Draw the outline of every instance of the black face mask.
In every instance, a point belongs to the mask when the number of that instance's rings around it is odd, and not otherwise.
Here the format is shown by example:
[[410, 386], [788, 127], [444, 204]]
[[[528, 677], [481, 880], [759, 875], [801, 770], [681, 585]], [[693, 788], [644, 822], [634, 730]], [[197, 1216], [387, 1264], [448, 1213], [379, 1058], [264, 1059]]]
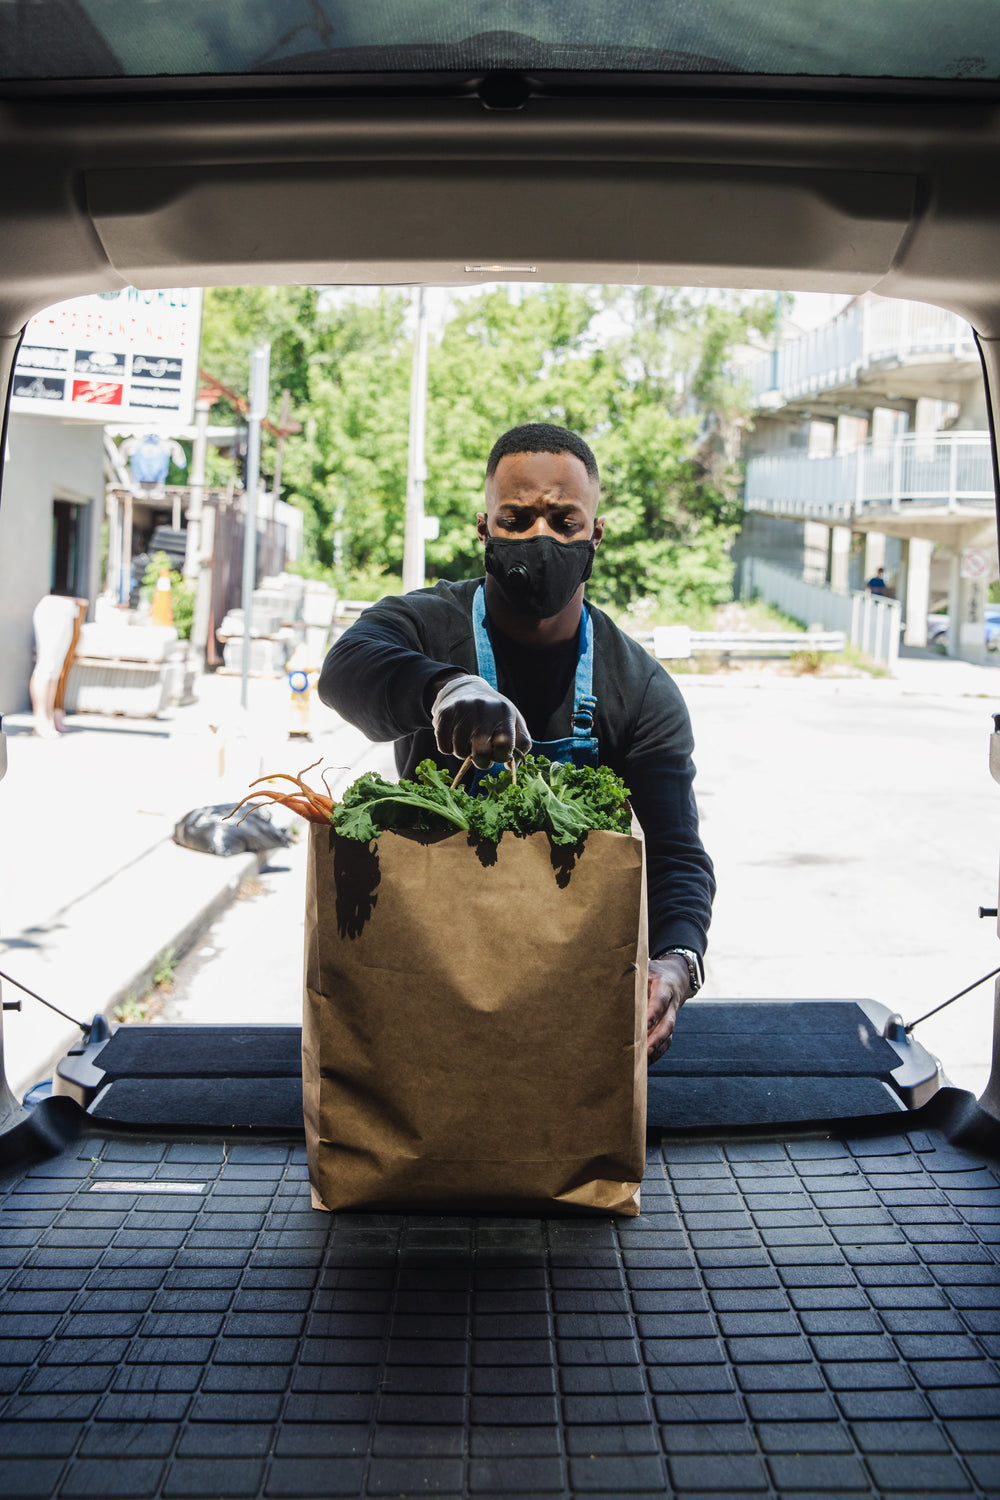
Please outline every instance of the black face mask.
[[549, 618], [559, 613], [570, 601], [580, 585], [590, 577], [597, 546], [592, 539], [566, 542], [543, 536], [522, 539], [487, 536], [485, 546], [485, 569], [496, 581], [508, 602], [517, 610], [535, 618]]

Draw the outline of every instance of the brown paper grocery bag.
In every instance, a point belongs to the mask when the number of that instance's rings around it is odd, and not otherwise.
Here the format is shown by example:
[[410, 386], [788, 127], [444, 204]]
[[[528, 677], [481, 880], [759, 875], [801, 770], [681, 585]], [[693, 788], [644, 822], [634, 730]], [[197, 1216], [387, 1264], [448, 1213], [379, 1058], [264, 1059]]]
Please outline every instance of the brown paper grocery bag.
[[367, 846], [315, 825], [310, 829], [303, 1040], [304, 1115], [313, 1206], [320, 1208], [373, 1207], [428, 1210], [638, 1213], [645, 1147], [646, 1072], [645, 1033], [647, 946], [642, 842], [627, 835], [594, 831], [575, 850], [554, 849], [545, 833], [476, 846], [467, 835], [387, 834]]

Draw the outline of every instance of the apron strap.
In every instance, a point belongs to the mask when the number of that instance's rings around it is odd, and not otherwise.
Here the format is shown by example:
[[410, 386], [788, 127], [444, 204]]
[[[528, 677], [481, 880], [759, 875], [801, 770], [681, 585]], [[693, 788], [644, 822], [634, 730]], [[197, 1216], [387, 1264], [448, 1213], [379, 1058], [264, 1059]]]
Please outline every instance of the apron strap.
[[485, 586], [481, 583], [473, 598], [472, 615], [477, 658], [478, 675], [490, 684], [494, 689], [498, 691], [495, 657], [485, 622]]
[[[585, 602], [582, 609], [579, 651], [574, 684], [574, 706], [571, 721], [574, 739], [586, 739], [592, 734], [597, 701], [593, 693], [594, 649], [592, 620]], [[498, 691], [495, 657], [486, 624], [485, 587], [481, 584], [473, 596], [472, 615], [478, 674]]]
[[589, 610], [585, 603], [582, 610], [580, 644], [574, 689], [575, 703], [571, 722], [575, 738], [586, 738], [592, 734], [597, 700], [593, 693], [594, 648], [593, 641], [593, 629]]

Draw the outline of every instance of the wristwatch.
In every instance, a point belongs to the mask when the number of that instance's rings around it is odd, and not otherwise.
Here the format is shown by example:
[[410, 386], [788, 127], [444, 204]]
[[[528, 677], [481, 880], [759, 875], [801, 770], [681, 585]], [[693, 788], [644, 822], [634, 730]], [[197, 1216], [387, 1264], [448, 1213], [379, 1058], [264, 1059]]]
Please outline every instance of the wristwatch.
[[654, 960], [664, 957], [668, 954], [677, 954], [684, 958], [688, 968], [690, 985], [690, 994], [694, 996], [703, 985], [705, 977], [704, 965], [701, 955], [695, 950], [679, 946], [673, 946], [662, 950], [654, 956]]

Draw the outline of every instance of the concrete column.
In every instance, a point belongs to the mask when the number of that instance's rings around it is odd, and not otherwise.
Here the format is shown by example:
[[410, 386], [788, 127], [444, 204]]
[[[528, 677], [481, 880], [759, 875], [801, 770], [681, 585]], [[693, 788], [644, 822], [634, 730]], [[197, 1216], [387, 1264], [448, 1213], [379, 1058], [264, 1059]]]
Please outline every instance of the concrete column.
[[906, 645], [925, 647], [927, 643], [927, 617], [930, 601], [930, 573], [934, 542], [921, 538], [911, 538], [906, 545], [905, 591], [902, 595], [904, 608], [905, 625], [903, 641]]
[[947, 641], [947, 652], [949, 656], [977, 663], [985, 663], [988, 659], [985, 646], [984, 611], [988, 595], [988, 579], [965, 579], [961, 577], [961, 554], [955, 551], [950, 560], [949, 599], [949, 627]]
[[802, 576], [808, 582], [825, 584], [828, 576], [829, 535], [829, 527], [821, 522], [805, 521], [802, 526]]
[[835, 592], [847, 593], [849, 588], [849, 573], [852, 534], [850, 526], [833, 526], [830, 530], [830, 586]]

